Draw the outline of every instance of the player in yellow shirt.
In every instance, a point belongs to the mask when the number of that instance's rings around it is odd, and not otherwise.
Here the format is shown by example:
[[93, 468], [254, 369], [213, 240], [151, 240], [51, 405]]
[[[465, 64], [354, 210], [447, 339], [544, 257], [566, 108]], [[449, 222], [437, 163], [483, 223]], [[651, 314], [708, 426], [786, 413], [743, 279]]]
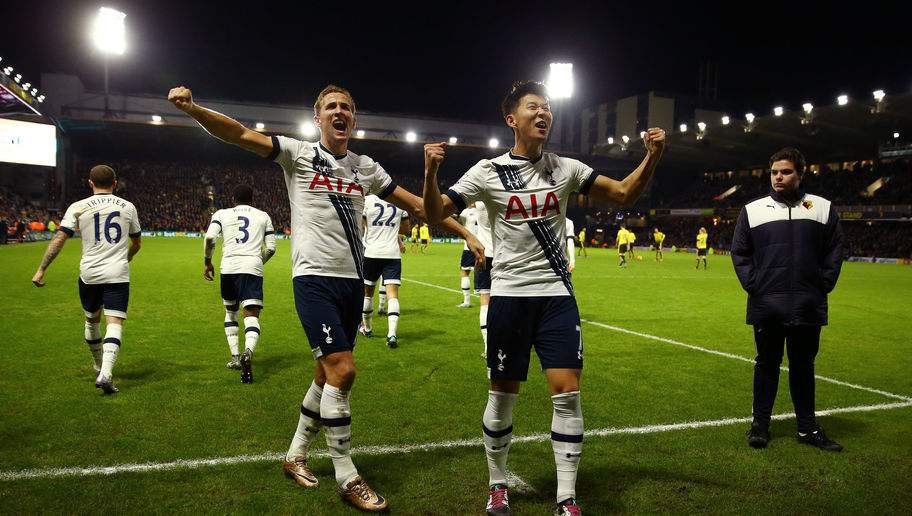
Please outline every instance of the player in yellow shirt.
[[616, 244], [618, 249], [619, 261], [618, 267], [627, 267], [627, 262], [626, 255], [628, 248], [628, 231], [623, 223], [618, 231], [616, 238]]
[[576, 252], [578, 257], [581, 252], [584, 257], [588, 257], [586, 249], [586, 228], [584, 227], [579, 233], [578, 237], [579, 239], [580, 245]]
[[411, 227], [410, 243], [411, 241], [410, 252], [417, 255], [419, 247], [419, 228], [417, 223]]
[[655, 244], [654, 245], [656, 255], [655, 256], [655, 260], [658, 262], [663, 261], [663, 243], [665, 238], [665, 234], [660, 231], [659, 228], [655, 227], [653, 235]]
[[702, 260], [705, 271], [707, 267], [707, 258], [708, 250], [707, 241], [708, 235], [706, 230], [704, 227], [700, 227], [696, 240], [697, 253], [696, 264], [696, 269], [699, 270], [700, 261]]
[[627, 230], [628, 250], [628, 256], [631, 260], [635, 260], [636, 258], [634, 247], [635, 239], [636, 241], [636, 236], [634, 232]]
[[420, 252], [422, 253], [426, 253], [431, 239], [430, 232], [428, 225], [425, 223], [421, 225], [419, 232], [421, 245]]

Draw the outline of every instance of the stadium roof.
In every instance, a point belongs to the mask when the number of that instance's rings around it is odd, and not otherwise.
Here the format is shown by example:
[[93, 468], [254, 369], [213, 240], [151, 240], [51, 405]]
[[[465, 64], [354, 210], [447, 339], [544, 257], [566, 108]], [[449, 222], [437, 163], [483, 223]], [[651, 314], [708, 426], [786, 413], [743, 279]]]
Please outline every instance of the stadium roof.
[[[697, 127], [689, 127], [685, 133], [676, 128], [669, 130], [668, 144], [662, 161], [670, 166], [710, 171], [733, 170], [766, 167], [769, 156], [782, 147], [789, 146], [797, 147], [807, 156], [809, 163], [826, 163], [877, 157], [881, 149], [892, 144], [897, 131], [906, 142], [912, 134], [912, 94], [887, 95], [879, 106], [874, 101], [862, 102], [849, 100], [848, 104], [813, 107], [809, 116], [803, 111], [784, 111], [782, 115], [757, 116], [751, 124], [732, 116], [728, 125], [723, 125], [720, 120], [706, 120], [706, 129], [701, 136]], [[640, 147], [637, 138], [625, 146], [620, 143], [595, 145], [593, 154], [634, 161], [640, 159], [642, 153], [629, 151]]]

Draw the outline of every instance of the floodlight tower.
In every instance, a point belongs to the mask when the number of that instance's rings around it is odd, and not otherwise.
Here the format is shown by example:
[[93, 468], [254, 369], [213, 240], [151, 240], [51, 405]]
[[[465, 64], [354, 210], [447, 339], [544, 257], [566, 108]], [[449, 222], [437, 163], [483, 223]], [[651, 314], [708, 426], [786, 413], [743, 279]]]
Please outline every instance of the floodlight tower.
[[92, 28], [92, 39], [97, 49], [103, 53], [105, 98], [104, 109], [104, 118], [111, 118], [111, 113], [109, 107], [109, 77], [108, 64], [110, 55], [123, 55], [126, 46], [125, 27], [125, 13], [106, 7], [101, 7], [94, 20]]
[[[552, 106], [555, 118], [562, 114], [561, 109], [565, 99], [571, 99], [573, 92], [573, 63], [550, 63], [550, 72], [546, 84], [550, 100], [554, 102]], [[564, 150], [564, 133], [563, 128], [565, 124], [561, 118], [558, 118], [558, 146], [559, 150]]]

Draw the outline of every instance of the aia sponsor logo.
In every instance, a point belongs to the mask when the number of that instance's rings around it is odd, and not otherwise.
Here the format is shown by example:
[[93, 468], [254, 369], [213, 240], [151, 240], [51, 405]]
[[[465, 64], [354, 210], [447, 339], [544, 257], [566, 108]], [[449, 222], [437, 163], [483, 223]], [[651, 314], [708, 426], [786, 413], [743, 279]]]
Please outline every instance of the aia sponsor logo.
[[331, 192], [338, 192], [348, 194], [355, 192], [360, 192], [363, 196], [363, 188], [356, 182], [339, 177], [334, 177], [316, 172], [308, 188], [310, 190], [325, 190]]
[[558, 198], [555, 192], [547, 192], [543, 197], [541, 194], [511, 195], [508, 201], [504, 217], [507, 220], [515, 220], [544, 217], [550, 214], [555, 213], [559, 214], [560, 210]]

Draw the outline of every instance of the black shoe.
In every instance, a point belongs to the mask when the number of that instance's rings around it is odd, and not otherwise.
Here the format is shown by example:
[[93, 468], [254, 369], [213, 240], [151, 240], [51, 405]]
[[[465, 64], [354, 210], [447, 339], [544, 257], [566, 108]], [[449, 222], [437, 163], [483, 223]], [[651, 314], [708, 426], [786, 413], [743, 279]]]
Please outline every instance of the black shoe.
[[253, 382], [252, 368], [251, 361], [251, 354], [249, 350], [245, 350], [242, 356], [240, 361], [241, 369], [241, 383], [249, 384]]
[[748, 443], [752, 448], [759, 449], [767, 448], [770, 438], [769, 428], [757, 423], [753, 423], [746, 433], [748, 439]]
[[797, 441], [802, 444], [810, 445], [826, 451], [836, 452], [840, 452], [843, 450], [843, 446], [827, 437], [821, 428], [817, 428], [815, 431], [802, 435], [800, 432], [797, 436]]
[[388, 336], [387, 339], [387, 344], [388, 348], [392, 349], [396, 349], [398, 346], [398, 340], [396, 336]]

